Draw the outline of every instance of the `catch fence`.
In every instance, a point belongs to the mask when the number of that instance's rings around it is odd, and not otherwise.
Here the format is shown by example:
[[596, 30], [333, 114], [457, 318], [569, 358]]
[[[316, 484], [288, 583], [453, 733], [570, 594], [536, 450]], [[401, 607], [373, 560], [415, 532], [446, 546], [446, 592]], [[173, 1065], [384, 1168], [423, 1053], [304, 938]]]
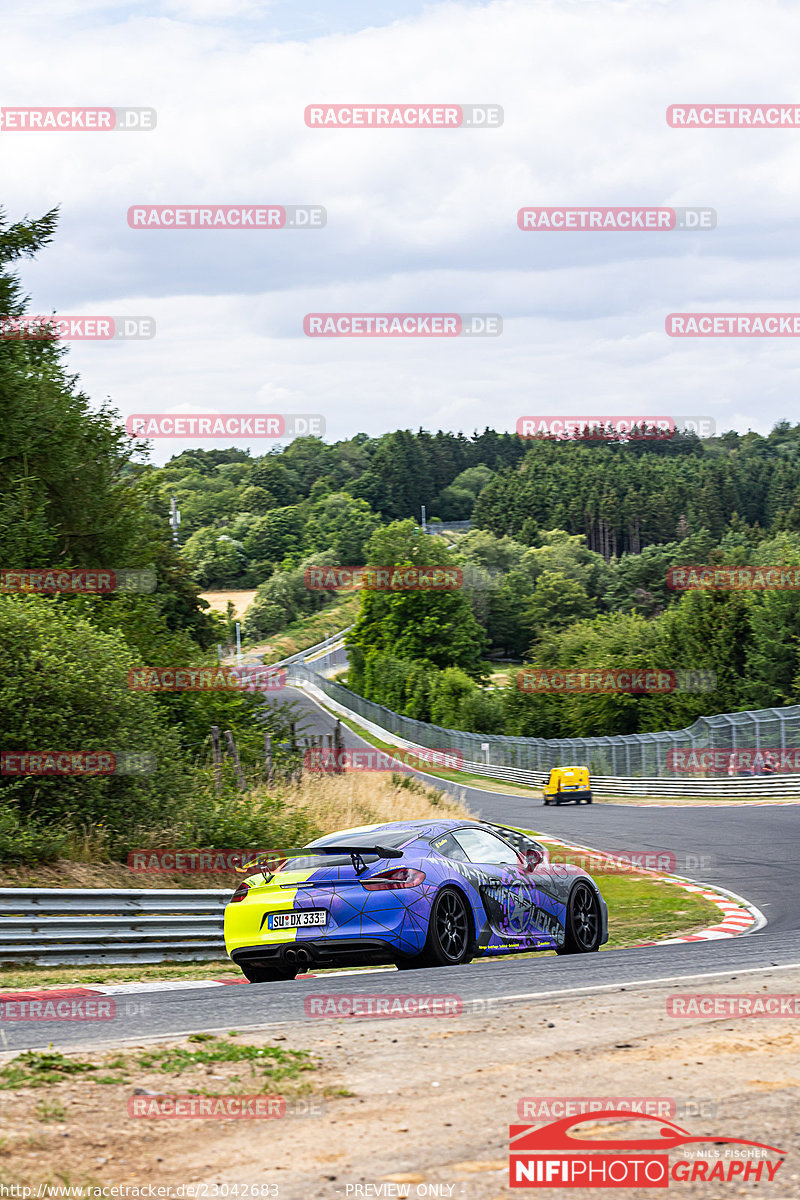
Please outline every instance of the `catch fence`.
[[[319, 646], [312, 649], [313, 661], [297, 659], [288, 666], [290, 680], [314, 685], [333, 701], [359, 717], [416, 746], [461, 753], [465, 761], [483, 767], [542, 772], [566, 763], [588, 767], [594, 776], [700, 779], [712, 774], [717, 778], [745, 778], [747, 758], [741, 751], [794, 752], [800, 764], [800, 705], [700, 717], [686, 729], [625, 735], [552, 739], [482, 734], [449, 729], [407, 717], [360, 696], [327, 676], [347, 669], [347, 654], [343, 644], [329, 645], [321, 655]], [[702, 766], [714, 760], [714, 769]], [[786, 778], [785, 765], [778, 778]], [[717, 756], [702, 753], [716, 750]]]

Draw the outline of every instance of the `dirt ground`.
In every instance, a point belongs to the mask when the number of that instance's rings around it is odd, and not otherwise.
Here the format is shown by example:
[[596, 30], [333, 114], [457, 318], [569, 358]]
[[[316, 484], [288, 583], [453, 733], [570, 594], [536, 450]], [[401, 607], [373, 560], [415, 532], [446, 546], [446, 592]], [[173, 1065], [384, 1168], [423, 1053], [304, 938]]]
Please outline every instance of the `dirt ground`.
[[[555, 1117], [518, 1114], [522, 1097], [647, 1098], [676, 1101], [675, 1123], [693, 1134], [728, 1136], [777, 1146], [788, 1155], [772, 1183], [671, 1183], [685, 1197], [711, 1200], [747, 1194], [793, 1200], [800, 1194], [800, 1139], [796, 1118], [800, 1096], [800, 1030], [795, 1019], [679, 1019], [666, 1015], [667, 996], [695, 991], [728, 993], [800, 993], [800, 969], [734, 975], [710, 985], [672, 984], [505, 1005], [449, 1017], [417, 1019], [318, 1019], [238, 1036], [231, 1041], [310, 1052], [315, 1067], [268, 1089], [287, 1096], [287, 1116], [269, 1120], [131, 1119], [126, 1106], [136, 1087], [162, 1093], [257, 1091], [247, 1064], [222, 1062], [172, 1075], [148, 1067], [120, 1068], [112, 1059], [134, 1062], [147, 1048], [126, 1047], [114, 1053], [103, 1085], [78, 1075], [50, 1087], [0, 1090], [0, 1181], [170, 1185], [201, 1184], [199, 1195], [235, 1194], [232, 1184], [261, 1187], [259, 1194], [294, 1200], [410, 1195], [489, 1200], [519, 1194], [508, 1189], [508, 1125], [514, 1123], [543, 1124]], [[632, 1198], [664, 1196], [661, 1187], [624, 1190]], [[622, 1137], [644, 1130], [621, 1120], [611, 1136]], [[608, 1189], [582, 1188], [567, 1194], [592, 1197], [608, 1196]], [[536, 1194], [555, 1198], [565, 1191], [539, 1187]], [[122, 1072], [126, 1083], [112, 1082]]]

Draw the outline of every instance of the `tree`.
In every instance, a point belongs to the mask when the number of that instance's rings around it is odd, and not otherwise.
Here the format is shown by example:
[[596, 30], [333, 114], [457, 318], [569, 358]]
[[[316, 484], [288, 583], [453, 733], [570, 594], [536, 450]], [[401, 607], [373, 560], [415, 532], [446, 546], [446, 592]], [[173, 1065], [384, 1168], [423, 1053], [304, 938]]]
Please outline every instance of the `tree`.
[[271, 453], [255, 461], [250, 477], [250, 484], [265, 491], [274, 498], [278, 506], [290, 505], [300, 498], [300, 489], [298, 477], [287, 468], [287, 464], [282, 460], [285, 456]]
[[448, 728], [459, 727], [462, 703], [477, 689], [473, 680], [463, 671], [456, 668], [449, 668], [435, 673], [430, 697], [431, 723]]
[[258, 560], [281, 561], [288, 556], [298, 555], [302, 551], [303, 531], [303, 517], [299, 506], [288, 506], [274, 509], [259, 519], [255, 524], [244, 542], [244, 550], [250, 558]]
[[274, 496], [266, 488], [254, 485], [245, 488], [238, 500], [242, 511], [262, 515], [271, 509], [278, 506]]
[[476, 466], [469, 467], [459, 473], [448, 486], [444, 488], [434, 502], [433, 507], [446, 520], [467, 520], [471, 517], [476, 498], [482, 489], [492, 479], [494, 474], [490, 467], [483, 463]]
[[[87, 396], [76, 390], [76, 380], [64, 371], [65, 352], [53, 338], [20, 339], [5, 336], [0, 342], [0, 409], [4, 415], [0, 429], [0, 558], [6, 568], [55, 565], [83, 567], [131, 567], [148, 565], [157, 535], [142, 503], [143, 495], [130, 464], [136, 448], [107, 404], [92, 412]], [[0, 210], [0, 301], [2, 313], [17, 317], [25, 311], [25, 299], [7, 265], [22, 255], [32, 255], [53, 237], [57, 215], [54, 210], [41, 219], [9, 226]]]
[[3, 750], [7, 752], [105, 752], [120, 756], [136, 753], [151, 755], [155, 769], [136, 774], [0, 777], [0, 792], [21, 816], [43, 821], [66, 819], [76, 825], [101, 821], [117, 832], [148, 820], [166, 822], [189, 789], [188, 765], [179, 751], [178, 735], [168, 728], [166, 716], [153, 695], [129, 689], [128, 671], [143, 667], [143, 662], [118, 633], [99, 631], [70, 605], [42, 597], [0, 597], [0, 708], [3, 713]]
[[365, 547], [378, 525], [378, 519], [364, 500], [355, 499], [343, 492], [327, 494], [315, 504], [308, 522], [305, 533], [308, 548], [313, 551], [331, 549], [341, 565], [358, 565], [364, 563]]
[[503, 578], [501, 585], [490, 593], [487, 630], [493, 649], [517, 658], [526, 653], [531, 641], [531, 626], [527, 614], [534, 595], [534, 585], [525, 571], [513, 570]]
[[494, 574], [504, 573], [520, 566], [525, 556], [527, 546], [507, 536], [499, 537], [485, 530], [473, 529], [458, 543], [458, 557], [460, 561], [472, 563]]
[[194, 578], [201, 587], [210, 588], [224, 588], [235, 587], [240, 581], [246, 566], [246, 559], [243, 545], [224, 534], [219, 534], [210, 528], [203, 528], [191, 536], [181, 551], [186, 561], [192, 565]]
[[538, 578], [535, 592], [525, 608], [523, 619], [526, 626], [536, 638], [543, 629], [561, 630], [577, 621], [589, 618], [593, 613], [595, 606], [580, 583], [558, 572], [544, 571]]
[[[141, 446], [126, 434], [115, 411], [105, 403], [93, 411], [87, 396], [78, 390], [76, 379], [64, 370], [66, 352], [54, 339], [0, 339], [0, 512], [0, 560], [6, 569], [52, 566], [102, 568], [156, 568], [157, 592], [140, 598], [140, 612], [159, 613], [164, 633], [185, 629], [205, 647], [214, 633], [185, 567], [171, 545], [168, 526], [159, 499], [154, 472], [135, 463]], [[32, 255], [51, 240], [57, 226], [55, 209], [42, 218], [9, 226], [0, 210], [0, 312], [14, 316], [25, 312], [26, 299], [8, 265], [23, 255]], [[109, 595], [102, 600], [109, 609], [120, 599]]]
[[[423, 662], [436, 667], [459, 667], [472, 677], [480, 678], [486, 643], [485, 634], [475, 619], [465, 595], [459, 590], [434, 590], [428, 588], [414, 591], [363, 590], [359, 614], [347, 642], [364, 657], [371, 651], [390, 653], [400, 659]], [[375, 532], [367, 547], [368, 563], [377, 566], [451, 566], [451, 555], [441, 539], [425, 535], [412, 520], [395, 522]], [[358, 690], [361, 659], [356, 653], [350, 673], [351, 685]]]

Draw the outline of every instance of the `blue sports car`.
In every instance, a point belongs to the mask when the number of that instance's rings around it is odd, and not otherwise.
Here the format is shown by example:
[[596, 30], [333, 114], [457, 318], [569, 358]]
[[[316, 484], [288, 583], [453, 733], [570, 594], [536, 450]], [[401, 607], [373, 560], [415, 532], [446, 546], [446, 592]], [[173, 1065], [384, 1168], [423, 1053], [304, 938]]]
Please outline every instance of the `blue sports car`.
[[324, 836], [304, 848], [281, 851], [277, 860], [264, 857], [246, 865], [250, 876], [239, 886], [225, 909], [225, 937], [228, 954], [252, 983], [291, 978], [311, 967], [393, 962], [399, 969], [464, 964], [476, 957], [554, 949], [559, 953], [591, 953], [608, 940], [607, 907], [593, 878], [578, 867], [551, 862], [545, 846], [519, 831], [489, 823], [449, 819], [412, 821], [362, 827]]

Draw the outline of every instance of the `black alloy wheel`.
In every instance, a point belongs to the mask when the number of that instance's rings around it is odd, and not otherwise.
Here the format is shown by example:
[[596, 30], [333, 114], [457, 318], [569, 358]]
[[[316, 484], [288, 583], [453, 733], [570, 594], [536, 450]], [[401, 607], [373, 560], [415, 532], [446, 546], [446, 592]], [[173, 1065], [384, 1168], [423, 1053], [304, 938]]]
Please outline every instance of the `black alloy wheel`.
[[580, 881], [573, 888], [568, 902], [565, 941], [563, 946], [557, 948], [557, 953], [561, 954], [594, 952], [599, 949], [601, 933], [600, 907], [596, 894], [586, 882]]

